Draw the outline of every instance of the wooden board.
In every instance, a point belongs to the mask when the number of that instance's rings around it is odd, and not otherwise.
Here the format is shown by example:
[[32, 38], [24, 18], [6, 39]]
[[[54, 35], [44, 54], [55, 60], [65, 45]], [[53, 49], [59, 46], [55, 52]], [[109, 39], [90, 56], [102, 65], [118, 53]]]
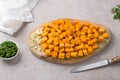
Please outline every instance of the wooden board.
[[109, 38], [104, 40], [103, 42], [99, 44], [99, 48], [94, 51], [93, 52], [93, 53], [87, 56], [75, 58], [67, 59], [63, 60], [55, 58], [54, 59], [51, 57], [47, 57], [44, 52], [41, 52], [34, 48], [30, 46], [31, 44], [30, 36], [33, 32], [39, 28], [42, 28], [40, 27], [39, 27], [35, 29], [29, 34], [28, 41], [28, 45], [33, 54], [42, 59], [46, 61], [47, 61], [60, 64], [72, 64], [81, 62], [88, 59], [88, 58], [92, 58], [91, 57], [98, 54], [102, 51], [109, 45], [111, 38], [111, 34], [109, 29], [105, 26], [100, 24], [94, 23], [94, 25], [102, 26], [108, 33], [109, 34]]

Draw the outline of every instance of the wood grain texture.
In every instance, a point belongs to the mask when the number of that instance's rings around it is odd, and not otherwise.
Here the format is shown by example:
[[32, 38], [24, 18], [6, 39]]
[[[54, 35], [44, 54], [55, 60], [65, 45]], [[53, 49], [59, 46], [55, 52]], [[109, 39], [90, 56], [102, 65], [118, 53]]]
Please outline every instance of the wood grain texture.
[[89, 58], [90, 58], [95, 55], [99, 54], [101, 51], [105, 50], [105, 48], [109, 45], [111, 38], [111, 34], [109, 29], [105, 26], [97, 23], [92, 23], [95, 25], [97, 25], [103, 27], [108, 33], [109, 34], [109, 38], [104, 40], [103, 42], [99, 44], [99, 48], [93, 51], [93, 53], [87, 56], [74, 58], [68, 59], [63, 60], [55, 58], [54, 59], [51, 57], [47, 57], [44, 52], [41, 52], [34, 48], [30, 46], [31, 44], [30, 36], [33, 32], [39, 28], [42, 28], [40, 27], [42, 26], [38, 27], [32, 31], [31, 32], [29, 35], [28, 39], [27, 43], [28, 41], [28, 45], [33, 54], [42, 59], [46, 61], [47, 61], [59, 64], [73, 64], [81, 62], [88, 59]]

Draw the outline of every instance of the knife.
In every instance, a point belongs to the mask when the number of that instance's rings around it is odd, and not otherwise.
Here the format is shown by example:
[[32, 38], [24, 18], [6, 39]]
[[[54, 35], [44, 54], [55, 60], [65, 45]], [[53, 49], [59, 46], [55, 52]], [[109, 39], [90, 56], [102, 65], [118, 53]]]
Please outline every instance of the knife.
[[105, 66], [118, 62], [120, 62], [120, 56], [117, 56], [110, 59], [106, 59], [95, 63], [90, 64], [80, 67], [76, 68], [70, 71], [73, 73], [76, 73], [85, 71], [97, 68]]

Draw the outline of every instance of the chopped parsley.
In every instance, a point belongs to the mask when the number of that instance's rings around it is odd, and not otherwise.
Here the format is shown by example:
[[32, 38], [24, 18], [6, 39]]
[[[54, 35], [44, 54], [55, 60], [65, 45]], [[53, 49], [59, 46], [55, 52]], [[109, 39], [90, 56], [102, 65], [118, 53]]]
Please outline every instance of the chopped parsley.
[[120, 4], [118, 5], [117, 6], [112, 8], [112, 12], [114, 15], [113, 19], [118, 20], [120, 20]]
[[4, 41], [4, 42], [0, 44], [0, 57], [7, 58], [9, 58], [15, 56], [18, 50], [18, 48], [16, 44], [14, 42], [10, 41]]

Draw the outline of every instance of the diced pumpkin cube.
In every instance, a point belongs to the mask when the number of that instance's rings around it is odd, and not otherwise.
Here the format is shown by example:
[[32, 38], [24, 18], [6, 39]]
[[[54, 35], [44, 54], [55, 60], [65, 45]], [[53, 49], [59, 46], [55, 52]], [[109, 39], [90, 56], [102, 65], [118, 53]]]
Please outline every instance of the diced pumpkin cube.
[[82, 38], [81, 36], [81, 41], [85, 43], [86, 43], [87, 39], [88, 38], [84, 37]]
[[42, 32], [42, 37], [43, 37], [47, 36], [48, 32], [44, 32], [46, 31]]
[[53, 33], [49, 33], [48, 35], [49, 37], [53, 37], [55, 35]]
[[57, 32], [60, 34], [62, 32], [59, 28]]
[[65, 43], [65, 47], [69, 47], [70, 46], [69, 43]]
[[97, 30], [96, 29], [92, 29], [93, 34], [94, 33], [97, 33]]
[[88, 40], [88, 45], [92, 45], [93, 43], [93, 41], [91, 39], [89, 42]]
[[73, 51], [75, 50], [72, 48], [70, 48], [71, 53]]
[[87, 36], [85, 34], [81, 34], [80, 38], [81, 37], [82, 38], [86, 38]]
[[71, 35], [67, 37], [69, 38], [68, 39], [70, 40], [74, 37]]
[[68, 36], [72, 33], [68, 30], [65, 31], [67, 36]]
[[65, 48], [65, 52], [70, 52], [71, 51], [70, 48]]
[[53, 22], [55, 24], [59, 26], [62, 24], [64, 24], [64, 21], [62, 20], [57, 20]]
[[85, 44], [85, 48], [88, 48], [89, 47], [88, 44]]
[[83, 53], [84, 55], [88, 55], [88, 53], [87, 49], [83, 49]]
[[62, 39], [61, 42], [64, 43], [68, 43], [70, 41], [67, 39]]
[[62, 48], [66, 45], [64, 43], [60, 43], [59, 46], [61, 48]]
[[66, 49], [63, 48], [59, 49], [59, 53], [66, 51], [64, 50]]
[[52, 50], [54, 49], [54, 45], [50, 44], [49, 43], [48, 47], [51, 51]]
[[88, 34], [87, 37], [89, 38], [93, 38], [93, 34]]
[[105, 32], [104, 28], [100, 27], [99, 29], [99, 33], [101, 33], [101, 34]]
[[97, 26], [93, 27], [97, 30], [99, 30], [99, 26]]
[[55, 31], [52, 27], [50, 30], [52, 33], [55, 32]]
[[54, 40], [53, 44], [57, 46], [59, 43], [57, 40]]
[[99, 47], [97, 43], [95, 43], [92, 45], [93, 49], [98, 49]]
[[85, 30], [81, 30], [81, 35], [86, 35], [87, 33], [87, 31]]
[[56, 58], [58, 56], [58, 52], [54, 52], [56, 51], [52, 52], [51, 56], [53, 57], [51, 58]]
[[42, 37], [42, 43], [43, 43], [49, 38], [46, 37]]
[[43, 51], [44, 50], [48, 47], [48, 44], [47, 43], [43, 43], [41, 47], [42, 47]]
[[75, 30], [78, 31], [80, 30], [80, 27], [75, 27]]
[[91, 40], [94, 42], [92, 43], [96, 43], [97, 41], [97, 39], [95, 38]]
[[70, 59], [71, 55], [68, 51], [66, 54], [66, 58], [69, 59]]
[[79, 28], [80, 29], [81, 29], [83, 24], [79, 23], [74, 25], [76, 26], [75, 27]]
[[78, 30], [76, 33], [77, 36], [80, 36], [81, 34], [80, 30], [79, 32]]
[[64, 19], [65, 24], [71, 24], [71, 20], [69, 19]]
[[59, 37], [61, 39], [63, 39], [64, 35], [63, 37], [63, 34], [60, 34]]
[[98, 38], [98, 42], [102, 42], [104, 40], [103, 36], [99, 36]]
[[74, 43], [70, 43], [69, 46], [70, 47], [74, 47], [75, 44]]
[[88, 28], [87, 33], [89, 33], [87, 34], [92, 33], [91, 29]]
[[92, 38], [88, 38], [87, 36], [87, 41], [90, 41], [91, 39]]
[[88, 30], [88, 27], [86, 26], [85, 25], [82, 29], [86, 31]]
[[78, 55], [79, 57], [83, 56], [83, 51], [81, 50], [79, 50]]
[[72, 38], [71, 43], [75, 43], [75, 40], [73, 39]]
[[65, 59], [65, 53], [59, 53], [58, 58], [61, 59]]
[[89, 30], [90, 28], [92, 30], [94, 27], [93, 23], [92, 25], [91, 23], [89, 26]]
[[75, 44], [79, 44], [80, 43], [80, 39], [77, 37], [75, 39], [74, 38]]
[[81, 44], [75, 47], [76, 51], [77, 50], [85, 48], [85, 45], [83, 44]]
[[79, 45], [79, 49], [84, 49], [85, 47], [83, 43]]
[[77, 57], [77, 52], [71, 52], [71, 57]]
[[52, 39], [48, 39], [47, 42], [49, 44], [50, 44], [54, 41]]
[[58, 25], [53, 24], [55, 25], [53, 27], [54, 31], [57, 31], [58, 29]]
[[81, 21], [76, 19], [72, 21], [74, 22], [73, 23], [74, 25], [80, 23]]
[[85, 26], [90, 26], [90, 22], [86, 21], [84, 23]]
[[102, 35], [104, 38], [108, 38], [109, 36], [107, 32], [103, 33]]
[[87, 47], [88, 51], [88, 52], [90, 55], [93, 51], [93, 49], [90, 45], [88, 49]]
[[50, 49], [45, 49], [45, 52], [47, 56], [51, 56], [51, 52], [52, 53]]
[[54, 32], [54, 36], [57, 36], [55, 37], [59, 36], [59, 33], [58, 32]]
[[57, 51], [58, 53], [59, 48], [58, 47], [54, 47], [54, 51]]
[[98, 32], [97, 34], [96, 32], [93, 36], [96, 38], [100, 37], [99, 36]]

